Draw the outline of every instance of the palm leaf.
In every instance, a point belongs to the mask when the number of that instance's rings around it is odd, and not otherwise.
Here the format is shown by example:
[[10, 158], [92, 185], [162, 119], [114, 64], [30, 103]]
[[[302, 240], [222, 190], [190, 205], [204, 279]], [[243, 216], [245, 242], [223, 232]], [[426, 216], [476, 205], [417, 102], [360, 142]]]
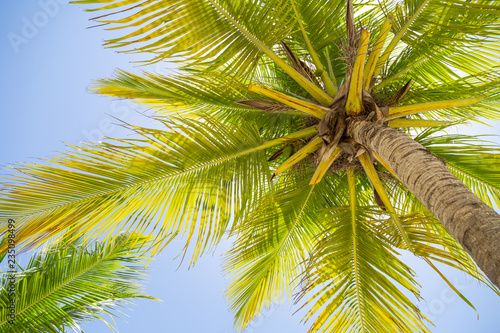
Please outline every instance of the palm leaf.
[[470, 188], [472, 192], [493, 208], [493, 202], [500, 208], [500, 148], [495, 145], [485, 143], [476, 136], [454, 135], [441, 135], [439, 136], [430, 136], [422, 139], [421, 141], [424, 146], [432, 152], [443, 159], [454, 174]]
[[[257, 38], [261, 44], [269, 48], [276, 44], [288, 34], [292, 25], [291, 8], [285, 5], [289, 0], [274, 0], [264, 4], [258, 1], [190, 0], [160, 0], [153, 2], [136, 0], [116, 1], [98, 0], [72, 2], [78, 4], [95, 4], [99, 6], [88, 11], [105, 10], [109, 14], [96, 18], [96, 22], [105, 25], [110, 25], [110, 29], [131, 28], [132, 32], [123, 34], [123, 36], [106, 41], [105, 45], [111, 47], [125, 47], [130, 52], [149, 52], [155, 55], [150, 61], [168, 60], [173, 57], [189, 57], [216, 67], [231, 61], [231, 72], [242, 72], [254, 68], [262, 55], [262, 51], [251, 38]], [[111, 19], [113, 13], [126, 13], [124, 18]]]
[[287, 106], [276, 102], [270, 110], [264, 110], [251, 106], [251, 103], [244, 103], [245, 100], [262, 100], [261, 95], [248, 91], [249, 81], [243, 80], [238, 81], [234, 76], [225, 75], [217, 71], [206, 73], [191, 70], [175, 76], [166, 77], [148, 73], [141, 76], [121, 71], [117, 73], [113, 79], [104, 79], [96, 81], [91, 87], [91, 91], [108, 96], [132, 99], [139, 104], [150, 107], [154, 114], [162, 118], [167, 117], [177, 117], [202, 118], [206, 116], [225, 121], [230, 121], [237, 124], [243, 119], [250, 122], [256, 122], [262, 131], [264, 138], [268, 139], [289, 134], [300, 128], [296, 124], [298, 119], [304, 119], [305, 114], [297, 115], [299, 112]]
[[7, 274], [3, 272], [0, 293], [0, 332], [60, 332], [69, 327], [76, 332], [83, 332], [79, 325], [88, 320], [101, 319], [111, 328], [113, 327], [100, 316], [101, 311], [117, 317], [117, 307], [122, 307], [135, 298], [147, 298], [155, 300], [155, 298], [142, 295], [139, 283], [145, 277], [139, 272], [144, 264], [142, 244], [149, 240], [142, 236], [120, 236], [109, 242], [101, 242], [90, 245], [74, 243], [52, 247], [46, 251], [38, 253], [32, 257], [24, 270], [16, 274], [15, 294], [14, 298], [16, 313], [14, 323], [9, 322], [8, 312], [11, 299], [7, 286], [10, 281]]
[[141, 76], [121, 71], [118, 71], [113, 79], [104, 79], [97, 81], [91, 86], [90, 90], [108, 96], [132, 99], [139, 104], [153, 108], [154, 112], [162, 116], [198, 116], [210, 112], [213, 117], [213, 112], [222, 113], [224, 109], [228, 112], [237, 112], [241, 114], [255, 109], [234, 103], [238, 101], [248, 99], [255, 99], [259, 96], [247, 91], [248, 84], [239, 83], [230, 77], [213, 73], [205, 74], [201, 73], [197, 75], [188, 73], [181, 75], [166, 77], [149, 73], [145, 73]]
[[304, 190], [302, 186], [307, 185], [312, 174], [309, 170], [304, 175], [286, 176], [280, 177], [280, 182], [253, 207], [246, 221], [235, 229], [239, 237], [228, 254], [225, 269], [233, 279], [227, 290], [227, 296], [231, 304], [230, 308], [235, 312], [235, 326], [240, 329], [244, 328], [266, 308], [270, 307], [273, 303], [290, 300], [294, 288], [299, 281], [295, 278], [304, 270], [304, 261], [318, 240], [315, 236], [323, 230], [321, 222], [323, 214], [321, 210], [336, 204], [341, 192], [340, 186], [336, 186], [337, 192], [332, 192], [332, 187], [324, 184], [339, 185], [337, 177], [329, 178], [324, 182]]
[[[423, 86], [436, 82], [448, 82], [460, 77], [451, 69], [455, 68], [469, 75], [477, 74], [498, 64], [494, 55], [498, 50], [498, 36], [494, 31], [499, 27], [500, 23], [497, 13], [500, 8], [495, 1], [486, 1], [480, 0], [464, 2], [460, 1], [445, 3], [435, 0], [406, 0], [394, 11], [384, 3], [386, 11], [392, 13], [393, 30], [398, 31], [424, 2], [428, 2], [402, 38], [405, 48], [394, 58], [383, 75], [388, 78], [382, 81], [382, 85], [394, 80], [396, 75], [402, 81], [411, 77], [418, 84]], [[478, 50], [471, 53], [471, 49]]]
[[193, 237], [197, 240], [193, 258], [201, 254], [209, 242], [219, 240], [229, 226], [229, 221], [242, 211], [252, 196], [257, 195], [266, 186], [261, 174], [269, 171], [265, 156], [260, 152], [251, 149], [260, 146], [260, 137], [256, 128], [250, 124], [241, 130], [232, 125], [204, 121], [184, 120], [178, 124], [164, 123], [168, 131], [134, 127], [138, 140], [119, 140], [96, 147], [82, 147], [49, 160], [54, 166], [35, 164], [18, 167], [19, 173], [11, 177], [12, 184], [7, 184], [0, 198], [0, 216], [16, 219], [18, 227], [18, 244], [34, 245], [76, 226], [80, 232], [90, 232], [92, 236], [111, 235], [129, 229], [144, 233], [149, 226], [154, 227], [148, 232], [157, 231], [158, 241], [156, 251], [161, 248], [161, 243], [180, 233], [188, 233], [187, 244]]
[[378, 210], [366, 207], [362, 196], [352, 195], [351, 200], [357, 201], [358, 206], [349, 205], [332, 208], [323, 222], [326, 226], [327, 232], [317, 246], [309, 261], [306, 274], [303, 279], [305, 285], [298, 298], [309, 297], [303, 306], [307, 306], [309, 310], [304, 319], [308, 321], [314, 319], [310, 332], [401, 332], [428, 332], [422, 321], [420, 311], [401, 290], [404, 289], [418, 297], [417, 285], [413, 277], [413, 272], [397, 257], [398, 253], [394, 251], [390, 240], [379, 228], [379, 223], [375, 217]]

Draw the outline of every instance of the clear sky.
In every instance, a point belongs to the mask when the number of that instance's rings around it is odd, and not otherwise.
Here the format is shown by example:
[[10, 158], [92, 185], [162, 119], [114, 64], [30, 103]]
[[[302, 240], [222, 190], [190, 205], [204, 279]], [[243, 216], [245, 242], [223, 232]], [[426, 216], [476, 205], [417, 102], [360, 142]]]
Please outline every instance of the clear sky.
[[[136, 56], [120, 54], [102, 48], [101, 44], [107, 33], [99, 28], [85, 29], [92, 24], [86, 20], [92, 16], [61, 0], [0, 0], [0, 68], [1, 78], [0, 101], [0, 165], [4, 166], [14, 162], [34, 162], [34, 157], [47, 157], [65, 149], [64, 142], [76, 144], [82, 141], [100, 141], [103, 136], [122, 137], [127, 133], [114, 124], [117, 117], [134, 124], [149, 125], [149, 120], [139, 114], [139, 109], [119, 101], [87, 93], [86, 88], [93, 79], [110, 76], [116, 68], [137, 71], [129, 61], [141, 59]], [[178, 268], [180, 262], [174, 259], [181, 247], [179, 242], [169, 247], [151, 264], [150, 281], [146, 286], [147, 294], [160, 298], [164, 302], [140, 301], [129, 311], [125, 311], [125, 321], [117, 320], [119, 332], [180, 332], [233, 333], [232, 318], [222, 293], [226, 283], [221, 273], [221, 256], [228, 244], [224, 244], [214, 254], [202, 257], [194, 268], [188, 270], [186, 264]], [[415, 266], [426, 302], [418, 305], [436, 325], [432, 332], [473, 332], [500, 333], [500, 298], [486, 288], [468, 279], [464, 274], [445, 269], [449, 278], [478, 309], [480, 317], [454, 294], [437, 275], [425, 267], [423, 263], [415, 262]], [[287, 304], [274, 307], [248, 328], [247, 333], [287, 332], [302, 333], [309, 327], [300, 323], [302, 312], [292, 315], [296, 309]], [[467, 130], [477, 133], [499, 134], [500, 125], [496, 123], [493, 128], [475, 127]], [[102, 323], [96, 322], [83, 326], [87, 332], [105, 332], [109, 331]], [[156, 66], [156, 70], [163, 70], [162, 66]]]

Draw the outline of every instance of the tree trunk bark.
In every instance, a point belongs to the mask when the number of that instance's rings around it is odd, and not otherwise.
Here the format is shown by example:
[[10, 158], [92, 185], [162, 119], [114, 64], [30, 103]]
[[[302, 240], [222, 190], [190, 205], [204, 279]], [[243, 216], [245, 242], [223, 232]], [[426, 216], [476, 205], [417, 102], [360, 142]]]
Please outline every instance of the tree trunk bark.
[[378, 123], [373, 123], [365, 121], [352, 121], [348, 127], [349, 135], [364, 146], [380, 155], [394, 171], [403, 184], [426, 206], [471, 256], [479, 267], [497, 287], [500, 287], [500, 216], [496, 212], [477, 197], [457, 178], [451, 173], [442, 161], [404, 133]]

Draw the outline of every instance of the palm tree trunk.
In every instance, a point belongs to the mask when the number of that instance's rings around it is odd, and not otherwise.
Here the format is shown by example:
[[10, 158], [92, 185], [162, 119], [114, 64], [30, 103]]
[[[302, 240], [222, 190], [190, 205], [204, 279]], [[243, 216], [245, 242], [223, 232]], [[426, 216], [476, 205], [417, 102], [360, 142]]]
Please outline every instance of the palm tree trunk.
[[442, 161], [406, 134], [378, 123], [373, 123], [365, 121], [352, 121], [349, 127], [349, 134], [358, 142], [380, 155], [394, 171], [403, 184], [426, 206], [471, 256], [488, 277], [496, 286], [500, 288], [500, 216], [496, 212], [477, 197], [457, 178], [450, 172]]

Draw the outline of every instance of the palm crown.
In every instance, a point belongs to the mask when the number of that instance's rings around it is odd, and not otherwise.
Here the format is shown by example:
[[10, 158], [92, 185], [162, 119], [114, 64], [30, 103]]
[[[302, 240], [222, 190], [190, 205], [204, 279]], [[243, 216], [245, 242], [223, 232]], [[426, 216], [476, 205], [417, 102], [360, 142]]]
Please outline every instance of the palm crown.
[[[164, 130], [130, 126], [138, 138], [85, 146], [51, 160], [56, 166], [22, 165], [1, 199], [1, 214], [22, 222], [19, 237], [30, 246], [77, 225], [82, 232], [111, 235], [130, 227], [141, 233], [153, 224], [156, 235], [155, 251], [161, 250], [175, 235], [188, 233], [186, 248], [194, 241], [192, 263], [228, 233], [235, 244], [227, 256], [225, 269], [233, 278], [226, 292], [240, 330], [265, 308], [294, 294], [307, 310], [305, 320], [311, 320], [311, 331], [413, 332], [428, 331], [417, 308], [407, 295], [419, 295], [413, 272], [398, 255], [402, 249], [412, 252], [438, 271], [433, 260], [461, 269], [496, 290], [475, 264], [469, 253], [497, 286], [497, 261], [486, 271], [481, 250], [470, 249], [466, 231], [455, 230], [457, 216], [449, 217], [443, 207], [453, 208], [461, 203], [435, 201], [434, 195], [450, 196], [418, 184], [420, 177], [438, 188], [461, 189], [444, 164], [482, 200], [459, 191], [468, 206], [478, 207], [497, 224], [499, 218], [487, 205], [500, 204], [500, 183], [497, 147], [478, 145], [476, 137], [444, 134], [445, 127], [468, 121], [498, 119], [498, 67], [494, 59], [498, 49], [498, 5], [493, 1], [403, 1], [398, 4], [342, 1], [278, 1], [198, 0], [116, 1], [74, 1], [81, 4], [106, 4], [93, 10], [108, 10], [119, 17], [101, 16], [96, 20], [115, 29], [128, 28], [126, 35], [108, 41], [107, 46], [127, 48], [131, 52], [152, 52], [152, 62], [168, 60], [182, 61], [183, 67], [173, 76], [119, 72], [114, 79], [99, 80], [91, 89], [106, 95], [132, 99], [152, 108]], [[418, 162], [424, 161], [431, 172], [417, 176]], [[433, 170], [450, 184], [432, 179]]]

